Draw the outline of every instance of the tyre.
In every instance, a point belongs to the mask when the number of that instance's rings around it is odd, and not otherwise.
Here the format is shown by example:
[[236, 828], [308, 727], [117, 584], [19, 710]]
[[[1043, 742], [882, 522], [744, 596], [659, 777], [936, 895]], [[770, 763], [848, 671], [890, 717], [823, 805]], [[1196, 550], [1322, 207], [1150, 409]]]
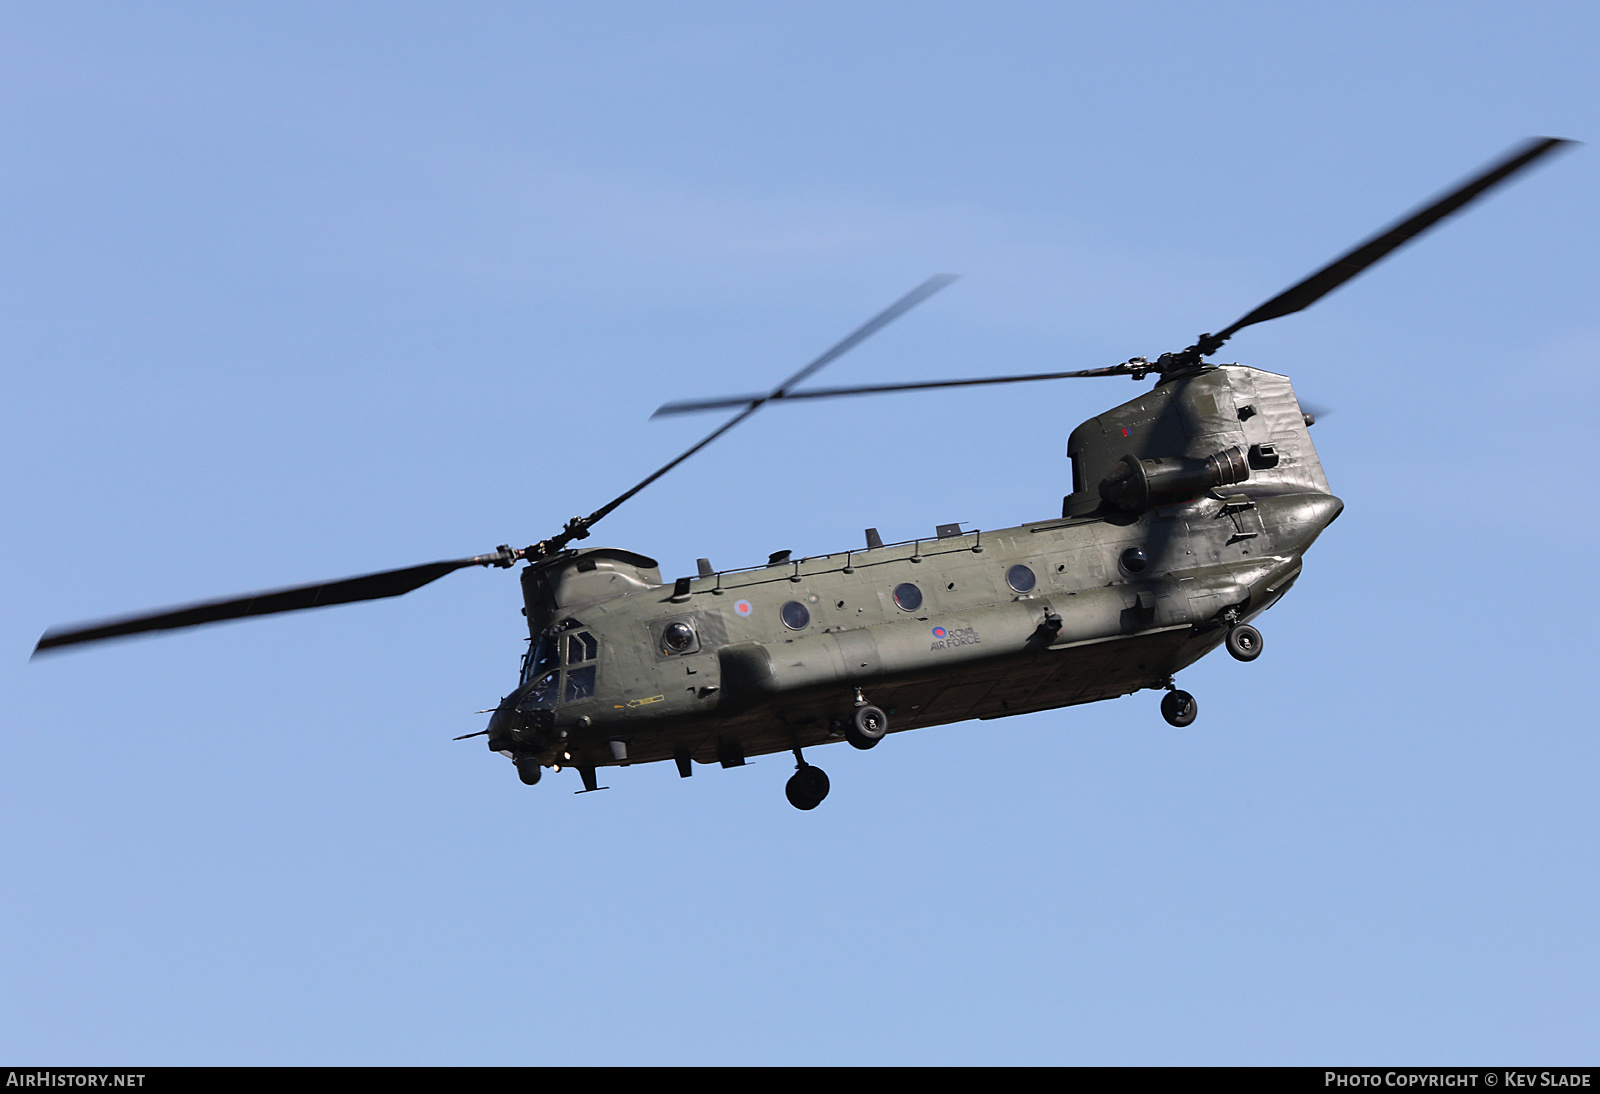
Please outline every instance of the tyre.
[[1175, 690], [1167, 693], [1162, 699], [1160, 707], [1163, 718], [1172, 726], [1181, 728], [1192, 724], [1196, 719], [1198, 710], [1197, 703], [1193, 696], [1185, 691]]
[[854, 747], [864, 750], [874, 747], [888, 731], [888, 717], [881, 709], [871, 705], [863, 705], [855, 709], [853, 717], [845, 732], [846, 740]]
[[1259, 656], [1263, 647], [1263, 640], [1259, 630], [1247, 624], [1237, 624], [1229, 629], [1225, 644], [1230, 655], [1242, 662], [1251, 662]]
[[786, 784], [785, 793], [791, 805], [803, 811], [813, 809], [825, 799], [830, 789], [829, 779], [823, 770], [808, 764], [799, 768]]

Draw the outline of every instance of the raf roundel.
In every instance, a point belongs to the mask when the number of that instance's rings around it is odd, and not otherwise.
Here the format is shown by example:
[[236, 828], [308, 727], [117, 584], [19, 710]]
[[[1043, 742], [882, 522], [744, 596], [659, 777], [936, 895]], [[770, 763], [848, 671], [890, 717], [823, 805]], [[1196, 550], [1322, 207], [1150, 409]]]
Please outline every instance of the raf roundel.
[[935, 638], [943, 639], [947, 636], [947, 632], [945, 628], [941, 627], [936, 627], [932, 629], [932, 633]]
[[741, 599], [735, 603], [734, 608], [737, 614], [741, 617], [749, 617], [753, 611], [753, 605], [747, 600]]

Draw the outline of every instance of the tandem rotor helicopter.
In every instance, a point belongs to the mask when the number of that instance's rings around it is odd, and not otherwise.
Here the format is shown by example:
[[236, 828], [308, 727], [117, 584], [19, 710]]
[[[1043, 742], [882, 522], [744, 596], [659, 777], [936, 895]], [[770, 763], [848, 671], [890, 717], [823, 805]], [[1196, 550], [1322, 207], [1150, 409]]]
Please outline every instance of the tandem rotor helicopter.
[[[803, 749], [842, 740], [861, 750], [875, 748], [888, 733], [976, 719], [991, 719], [1119, 697], [1145, 689], [1165, 690], [1160, 712], [1173, 727], [1194, 723], [1199, 704], [1173, 682], [1176, 674], [1219, 646], [1247, 663], [1260, 655], [1264, 640], [1252, 622], [1287, 592], [1301, 573], [1304, 554], [1344, 508], [1329, 487], [1307, 429], [1313, 424], [1285, 376], [1205, 359], [1246, 326], [1300, 311], [1446, 217], [1570, 141], [1542, 138], [1527, 141], [1462, 185], [1358, 246], [1230, 325], [1178, 352], [1080, 371], [831, 388], [799, 388], [815, 373], [951, 282], [947, 275], [931, 278], [767, 393], [666, 404], [656, 414], [733, 409], [733, 415], [696, 444], [591, 514], [570, 519], [559, 533], [527, 546], [49, 631], [36, 644], [39, 652], [145, 632], [397, 596], [469, 566], [509, 568], [518, 563], [529, 638], [517, 685], [493, 711], [482, 737], [532, 786], [546, 769], [577, 768], [585, 792], [598, 789], [599, 768], [671, 760], [686, 778], [694, 762], [741, 766], [750, 756], [792, 751], [797, 763], [785, 794], [799, 810], [814, 809], [830, 791], [827, 775], [804, 758]], [[617, 507], [771, 402], [1098, 376], [1156, 377], [1153, 389], [1077, 426], [1068, 439], [1073, 484], [1059, 515], [989, 532], [942, 525], [931, 538], [887, 544], [870, 528], [862, 545], [802, 559], [781, 551], [757, 567], [718, 571], [702, 558], [696, 575], [662, 582], [657, 561], [626, 549], [572, 546]]]

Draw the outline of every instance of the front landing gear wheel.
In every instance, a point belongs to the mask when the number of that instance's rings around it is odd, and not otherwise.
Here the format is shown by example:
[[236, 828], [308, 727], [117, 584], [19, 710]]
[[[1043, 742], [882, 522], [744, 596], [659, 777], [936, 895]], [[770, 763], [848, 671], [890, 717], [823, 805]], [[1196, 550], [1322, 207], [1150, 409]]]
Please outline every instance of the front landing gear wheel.
[[542, 772], [538, 760], [532, 756], [523, 756], [515, 758], [515, 764], [520, 780], [525, 784], [531, 786], [539, 782]]
[[1173, 690], [1163, 697], [1160, 706], [1162, 716], [1172, 726], [1181, 728], [1189, 726], [1196, 720], [1198, 709], [1197, 702], [1191, 694], [1181, 690]]
[[1237, 624], [1228, 630], [1225, 642], [1229, 654], [1241, 662], [1251, 662], [1259, 656], [1263, 647], [1263, 640], [1259, 631], [1249, 624]]
[[869, 704], [858, 706], [855, 710], [852, 720], [845, 728], [846, 739], [853, 747], [864, 750], [875, 747], [888, 731], [888, 717], [881, 709]]
[[807, 764], [798, 768], [794, 775], [787, 782], [785, 792], [790, 804], [796, 808], [805, 811], [816, 808], [826, 797], [830, 788], [829, 780], [823, 769]]

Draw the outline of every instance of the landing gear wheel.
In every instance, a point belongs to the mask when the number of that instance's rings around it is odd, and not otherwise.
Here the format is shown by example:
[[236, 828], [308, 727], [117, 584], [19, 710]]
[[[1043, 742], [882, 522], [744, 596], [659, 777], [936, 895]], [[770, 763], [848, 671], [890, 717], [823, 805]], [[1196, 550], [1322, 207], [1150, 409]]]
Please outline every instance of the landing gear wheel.
[[1259, 656], [1263, 647], [1263, 640], [1259, 631], [1249, 624], [1236, 624], [1228, 630], [1225, 642], [1229, 654], [1241, 662], [1251, 662]]
[[863, 705], [856, 708], [851, 722], [845, 728], [846, 740], [855, 748], [865, 750], [875, 747], [888, 731], [888, 717], [881, 709], [871, 705]]
[[532, 756], [519, 756], [514, 761], [520, 780], [525, 784], [531, 786], [537, 784], [540, 780], [542, 772], [541, 767], [537, 759]]
[[808, 764], [800, 767], [788, 781], [785, 790], [787, 799], [795, 808], [805, 811], [816, 808], [826, 797], [830, 788], [829, 779], [822, 769]]
[[1172, 726], [1181, 728], [1189, 726], [1196, 720], [1198, 709], [1197, 702], [1191, 694], [1181, 690], [1172, 690], [1163, 697], [1160, 707], [1163, 718]]

